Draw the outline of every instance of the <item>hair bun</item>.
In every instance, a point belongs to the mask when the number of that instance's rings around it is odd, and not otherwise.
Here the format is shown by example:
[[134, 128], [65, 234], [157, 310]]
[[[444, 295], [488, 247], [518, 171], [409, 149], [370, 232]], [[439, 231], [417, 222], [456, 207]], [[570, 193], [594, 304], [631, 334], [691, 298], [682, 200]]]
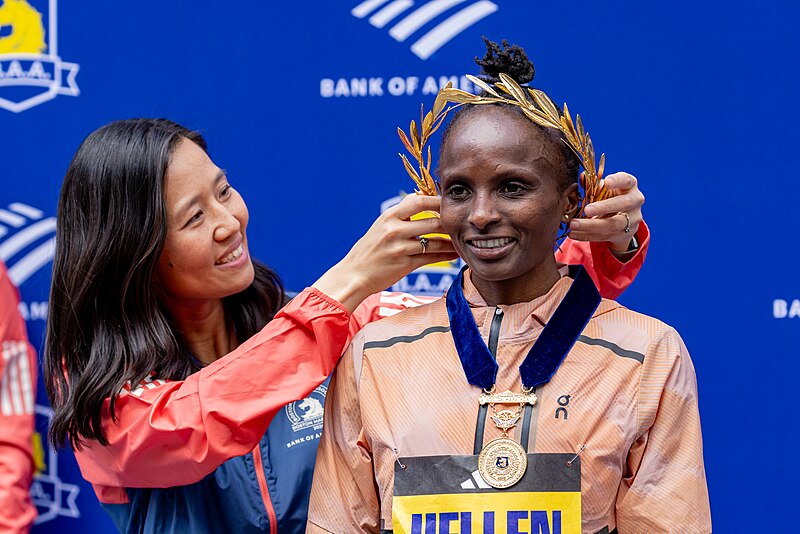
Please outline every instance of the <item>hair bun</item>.
[[481, 66], [480, 79], [493, 84], [499, 82], [499, 73], [504, 73], [510, 76], [519, 84], [525, 84], [533, 80], [535, 72], [534, 65], [528, 58], [523, 48], [517, 45], [509, 45], [506, 39], [501, 41], [502, 46], [495, 42], [483, 37], [487, 50], [483, 59], [475, 58], [476, 63]]

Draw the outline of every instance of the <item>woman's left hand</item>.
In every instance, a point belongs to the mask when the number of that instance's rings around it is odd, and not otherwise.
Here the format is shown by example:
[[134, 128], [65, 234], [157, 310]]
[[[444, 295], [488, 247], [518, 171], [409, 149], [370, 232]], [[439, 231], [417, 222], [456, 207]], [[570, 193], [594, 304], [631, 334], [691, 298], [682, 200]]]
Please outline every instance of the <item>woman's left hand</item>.
[[637, 178], [625, 172], [619, 172], [607, 176], [603, 181], [606, 188], [617, 192], [617, 196], [589, 204], [585, 209], [586, 216], [591, 218], [573, 220], [570, 224], [570, 238], [580, 241], [609, 242], [612, 250], [618, 253], [626, 252], [642, 220], [642, 208], [645, 198], [639, 189]]

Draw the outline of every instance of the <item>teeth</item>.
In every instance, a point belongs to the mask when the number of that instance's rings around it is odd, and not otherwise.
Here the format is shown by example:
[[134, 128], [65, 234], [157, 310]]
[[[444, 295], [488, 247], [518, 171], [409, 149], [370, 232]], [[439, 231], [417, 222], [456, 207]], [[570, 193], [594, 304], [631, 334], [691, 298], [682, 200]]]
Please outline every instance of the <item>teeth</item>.
[[470, 243], [477, 248], [495, 248], [503, 246], [511, 242], [511, 238], [501, 238], [503, 239], [481, 240], [474, 240]]
[[243, 251], [243, 245], [240, 244], [238, 247], [227, 256], [221, 260], [217, 262], [217, 265], [225, 264], [238, 259], [242, 255]]

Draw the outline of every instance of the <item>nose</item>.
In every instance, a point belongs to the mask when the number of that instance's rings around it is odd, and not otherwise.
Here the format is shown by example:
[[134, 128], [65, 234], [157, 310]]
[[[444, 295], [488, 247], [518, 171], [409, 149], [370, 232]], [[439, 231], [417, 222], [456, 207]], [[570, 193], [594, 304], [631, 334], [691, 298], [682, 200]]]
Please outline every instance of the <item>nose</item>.
[[468, 222], [476, 228], [482, 230], [487, 228], [500, 220], [500, 215], [496, 207], [494, 197], [488, 192], [476, 192], [473, 195], [468, 218]]
[[241, 225], [236, 215], [224, 206], [221, 205], [216, 208], [215, 220], [214, 239], [221, 242], [225, 241], [240, 231]]

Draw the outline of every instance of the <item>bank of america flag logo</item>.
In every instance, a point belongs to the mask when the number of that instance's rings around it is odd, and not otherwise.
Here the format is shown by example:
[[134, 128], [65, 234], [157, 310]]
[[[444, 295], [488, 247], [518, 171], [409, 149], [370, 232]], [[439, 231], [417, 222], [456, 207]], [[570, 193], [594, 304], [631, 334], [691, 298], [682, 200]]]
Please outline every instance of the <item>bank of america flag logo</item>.
[[[388, 34], [398, 42], [404, 42], [419, 35], [411, 46], [411, 51], [419, 57], [425, 60], [463, 31], [498, 10], [498, 5], [488, 0], [481, 0], [474, 2], [466, 0], [430, 0], [417, 7], [413, 0], [366, 0], [352, 9], [351, 14], [360, 19], [366, 18], [371, 25], [380, 29], [390, 27]], [[422, 33], [423, 26], [438, 22], [435, 26], [427, 32]]]
[[4, 208], [0, 208], [0, 259], [7, 265], [9, 278], [18, 286], [22, 285], [27, 279], [52, 260], [54, 256], [56, 220], [54, 217], [45, 217], [42, 211], [26, 204], [15, 202]]

